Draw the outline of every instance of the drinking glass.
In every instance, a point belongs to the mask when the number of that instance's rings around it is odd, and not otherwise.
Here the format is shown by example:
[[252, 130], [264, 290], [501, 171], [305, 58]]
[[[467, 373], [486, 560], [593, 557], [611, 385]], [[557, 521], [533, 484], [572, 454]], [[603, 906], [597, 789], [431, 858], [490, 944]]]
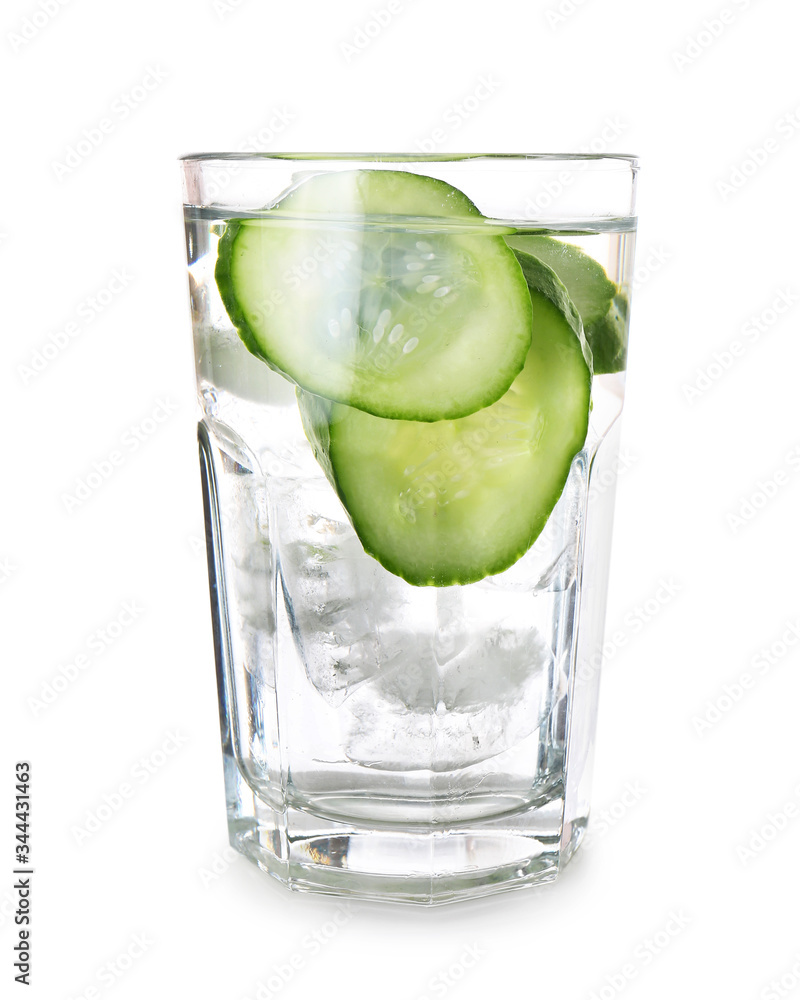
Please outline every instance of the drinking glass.
[[231, 845], [289, 888], [405, 902], [440, 903], [553, 880], [582, 841], [588, 817], [633, 263], [636, 160], [629, 156], [479, 155], [202, 154], [182, 159], [187, 251], [198, 392], [198, 429], [228, 821]]

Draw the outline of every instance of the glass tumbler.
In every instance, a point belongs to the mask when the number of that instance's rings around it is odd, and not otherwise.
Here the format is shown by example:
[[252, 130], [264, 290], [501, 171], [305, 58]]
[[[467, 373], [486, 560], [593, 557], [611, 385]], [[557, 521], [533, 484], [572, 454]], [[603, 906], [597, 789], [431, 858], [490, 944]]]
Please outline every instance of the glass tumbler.
[[405, 902], [440, 903], [553, 880], [580, 844], [587, 825], [611, 535], [619, 422], [623, 399], [634, 241], [635, 159], [627, 156], [481, 155], [202, 154], [182, 159], [187, 251], [199, 406], [198, 429], [228, 819], [231, 845], [289, 888]]

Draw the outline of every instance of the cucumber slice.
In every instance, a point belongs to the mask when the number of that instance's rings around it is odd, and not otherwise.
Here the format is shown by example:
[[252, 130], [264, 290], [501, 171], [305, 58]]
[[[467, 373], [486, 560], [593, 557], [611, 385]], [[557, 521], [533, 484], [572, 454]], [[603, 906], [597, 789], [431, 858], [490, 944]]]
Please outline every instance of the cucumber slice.
[[531, 307], [525, 281], [513, 253], [466, 196], [443, 181], [402, 171], [364, 170], [311, 175], [261, 217], [231, 220], [221, 241], [215, 277], [226, 309], [248, 348], [270, 366], [309, 391], [380, 416], [428, 421], [464, 416], [490, 404], [504, 394], [524, 365], [531, 337]]
[[606, 374], [620, 371], [625, 369], [627, 338], [627, 299], [611, 280], [598, 262], [577, 247], [546, 236], [528, 235], [507, 238], [507, 242], [515, 251], [523, 251], [535, 256], [553, 269], [565, 286], [582, 319], [586, 338], [592, 350], [594, 361], [594, 374]]
[[586, 335], [592, 347], [594, 359], [594, 370], [596, 374], [614, 373], [625, 370], [626, 366], [628, 319], [628, 299], [622, 292], [618, 292], [613, 298], [606, 314], [588, 329]]
[[345, 506], [363, 546], [388, 570], [416, 586], [467, 584], [502, 571], [519, 559], [538, 537], [563, 490], [573, 458], [583, 445], [587, 432], [591, 384], [590, 354], [584, 339], [579, 316], [554, 272], [534, 257], [519, 255], [530, 290], [533, 314], [533, 337], [523, 370], [501, 400], [464, 418], [430, 423], [385, 419], [297, 390], [305, 431], [320, 463]]

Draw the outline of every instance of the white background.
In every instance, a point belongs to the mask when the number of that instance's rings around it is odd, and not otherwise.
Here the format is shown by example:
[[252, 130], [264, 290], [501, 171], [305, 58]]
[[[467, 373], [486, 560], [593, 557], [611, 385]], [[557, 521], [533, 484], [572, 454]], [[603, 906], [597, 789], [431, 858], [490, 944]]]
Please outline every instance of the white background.
[[[517, 996], [559, 999], [800, 996], [795, 892], [800, 874], [800, 757], [797, 623], [800, 489], [798, 197], [800, 117], [796, 0], [643, 2], [639, 0], [394, 1], [391, 22], [361, 51], [346, 50], [383, 0], [283, 3], [235, 0], [12, 0], [2, 10], [0, 201], [4, 401], [0, 543], [3, 657], [0, 897], [0, 990], [2, 996], [253, 1000], [261, 984], [302, 963], [273, 995], [395, 998]], [[591, 840], [553, 887], [433, 910], [358, 904], [346, 913], [334, 901], [290, 894], [225, 849], [226, 832], [194, 424], [193, 374], [176, 156], [186, 152], [237, 148], [256, 132], [275, 150], [415, 150], [483, 78], [494, 79], [494, 93], [437, 147], [443, 151], [557, 152], [596, 148], [641, 155], [640, 222], [623, 445], [627, 468], [619, 480], [608, 624], [611, 643], [603, 681]], [[33, 762], [33, 987], [16, 985], [12, 971], [13, 761]], [[63, 500], [161, 401], [174, 411], [87, 500], [68, 512]], [[127, 781], [135, 792], [95, 833], [78, 841], [76, 829]], [[78, 332], [37, 374], [27, 372], [36, 354], [72, 321]], [[61, 170], [68, 151], [107, 118], [112, 126], [77, 166]], [[172, 732], [185, 741], [145, 782], [135, 775]], [[129, 275], [103, 311], [88, 321], [89, 300], [110, 283], [115, 270]], [[43, 708], [36, 702], [82, 653], [86, 667]], [[99, 639], [127, 601], [137, 614], [110, 646]], [[123, 110], [145, 76], [154, 90]], [[460, 963], [468, 946], [479, 956], [467, 973]], [[665, 579], [680, 591], [663, 601]]]

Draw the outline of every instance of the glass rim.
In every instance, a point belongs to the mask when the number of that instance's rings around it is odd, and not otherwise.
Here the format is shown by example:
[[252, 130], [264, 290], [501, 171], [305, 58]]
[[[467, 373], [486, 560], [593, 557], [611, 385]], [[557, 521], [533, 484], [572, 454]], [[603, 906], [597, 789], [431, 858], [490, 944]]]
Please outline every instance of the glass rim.
[[307, 162], [312, 161], [328, 161], [392, 163], [432, 162], [453, 163], [462, 161], [489, 160], [524, 162], [539, 161], [580, 161], [593, 162], [610, 161], [614, 166], [638, 169], [639, 157], [634, 154], [598, 153], [443, 153], [432, 154], [407, 152], [384, 153], [310, 152], [239, 151], [221, 151], [220, 152], [190, 153], [177, 157], [180, 163], [204, 163], [214, 161], [250, 161], [257, 162], [266, 160]]

